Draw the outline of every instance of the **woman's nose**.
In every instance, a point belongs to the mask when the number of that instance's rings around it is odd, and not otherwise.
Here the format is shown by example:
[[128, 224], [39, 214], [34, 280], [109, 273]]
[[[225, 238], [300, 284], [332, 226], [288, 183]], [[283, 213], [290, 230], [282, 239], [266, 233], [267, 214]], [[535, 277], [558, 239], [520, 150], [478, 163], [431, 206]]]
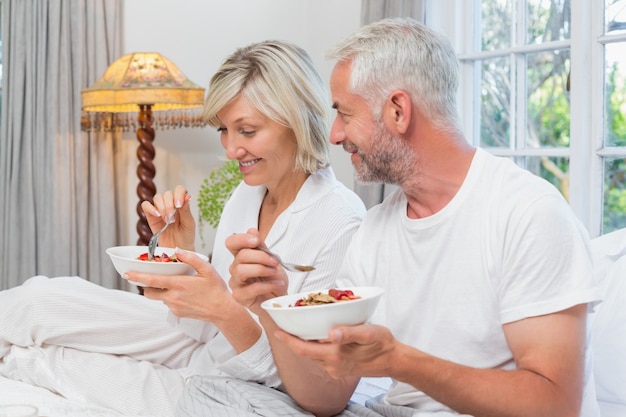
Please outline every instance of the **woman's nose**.
[[245, 155], [245, 151], [239, 144], [237, 140], [228, 138], [226, 134], [222, 138], [222, 144], [226, 152], [226, 157], [229, 159], [237, 159]]

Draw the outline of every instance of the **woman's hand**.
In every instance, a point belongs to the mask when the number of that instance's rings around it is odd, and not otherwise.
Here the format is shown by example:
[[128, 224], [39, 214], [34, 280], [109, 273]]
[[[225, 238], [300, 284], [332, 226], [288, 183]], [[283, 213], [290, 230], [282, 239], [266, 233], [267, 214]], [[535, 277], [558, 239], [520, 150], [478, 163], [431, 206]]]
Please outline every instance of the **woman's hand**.
[[231, 276], [229, 283], [234, 299], [257, 315], [262, 313], [260, 304], [267, 299], [286, 294], [288, 286], [288, 277], [276, 258], [255, 248], [266, 245], [257, 229], [249, 229], [246, 233], [235, 234], [227, 238], [226, 245], [235, 258], [229, 269]]
[[194, 253], [178, 249], [176, 253], [178, 260], [187, 263], [197, 271], [197, 275], [186, 275], [178, 276], [130, 272], [126, 274], [129, 280], [147, 285], [144, 289], [144, 296], [150, 299], [159, 300], [166, 304], [173, 314], [178, 317], [191, 318], [214, 323], [218, 326], [227, 319], [231, 309], [240, 307], [232, 298], [225, 282], [218, 274], [212, 265], [199, 257]]
[[166, 247], [176, 247], [192, 251], [195, 251], [195, 239], [196, 225], [189, 204], [191, 197], [187, 192], [186, 188], [179, 185], [173, 191], [167, 191], [162, 194], [156, 194], [153, 199], [154, 205], [148, 201], [144, 201], [141, 206], [146, 216], [147, 221], [153, 233], [159, 230], [163, 227], [171, 212], [176, 208], [177, 210], [174, 221], [159, 237], [159, 245]]
[[162, 301], [176, 317], [189, 318], [212, 323], [219, 329], [229, 342], [236, 352], [240, 353], [247, 350], [256, 343], [262, 333], [260, 326], [254, 320], [249, 312], [233, 298], [225, 282], [218, 274], [212, 265], [191, 252], [178, 249], [176, 255], [179, 260], [191, 266], [197, 271], [197, 275], [189, 276], [173, 276], [132, 272], [126, 274], [128, 279], [146, 285], [144, 289], [144, 297]]

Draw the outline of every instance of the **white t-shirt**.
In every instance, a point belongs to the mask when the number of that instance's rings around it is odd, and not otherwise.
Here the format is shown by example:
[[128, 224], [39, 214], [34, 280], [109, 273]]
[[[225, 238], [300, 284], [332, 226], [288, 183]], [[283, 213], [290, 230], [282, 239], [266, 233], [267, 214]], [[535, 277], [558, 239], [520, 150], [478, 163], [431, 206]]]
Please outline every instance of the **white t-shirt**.
[[[478, 368], [514, 369], [515, 365], [501, 325], [528, 317], [556, 312], [575, 305], [599, 300], [599, 292], [593, 280], [587, 233], [556, 189], [546, 181], [518, 167], [508, 159], [495, 157], [483, 150], [477, 149], [465, 181], [453, 199], [439, 212], [426, 218], [411, 219], [406, 216], [407, 200], [400, 189], [368, 212], [348, 251], [340, 285], [370, 285], [384, 287], [385, 293], [371, 321], [388, 326], [399, 341], [446, 360]], [[436, 415], [456, 415], [449, 408], [435, 401], [410, 385], [394, 381], [385, 399], [388, 404], [412, 407], [423, 412], [444, 412]], [[584, 417], [597, 416], [592, 377], [588, 372], [585, 384]]]
[[[315, 270], [307, 273], [286, 271], [289, 278], [288, 293], [294, 293], [331, 287], [334, 283], [349, 243], [360, 223], [366, 209], [359, 197], [337, 180], [330, 166], [309, 176], [292, 203], [276, 220], [265, 240], [266, 245], [279, 254], [286, 261], [295, 261], [302, 264], [315, 265]], [[183, 375], [227, 375], [245, 380], [261, 382], [274, 387], [279, 386], [280, 382], [267, 339], [264, 334], [250, 349], [237, 355], [233, 348], [213, 324], [191, 319], [178, 319], [170, 314], [170, 320], [188, 335], [206, 343], [202, 351], [197, 351]], [[246, 232], [250, 228], [258, 228], [259, 211], [266, 191], [265, 186], [249, 186], [242, 182], [235, 190], [225, 206], [216, 234], [212, 263], [221, 277], [228, 282], [230, 277], [229, 270], [233, 257], [225, 246], [225, 239], [233, 234]]]

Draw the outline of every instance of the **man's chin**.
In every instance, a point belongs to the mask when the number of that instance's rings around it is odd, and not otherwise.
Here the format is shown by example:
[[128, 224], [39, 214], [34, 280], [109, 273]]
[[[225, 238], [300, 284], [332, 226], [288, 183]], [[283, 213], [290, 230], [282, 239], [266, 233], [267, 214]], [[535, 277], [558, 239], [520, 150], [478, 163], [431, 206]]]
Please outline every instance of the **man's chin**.
[[355, 175], [355, 179], [358, 183], [365, 184], [371, 182], [366, 179], [367, 172], [363, 172], [362, 164], [361, 166], [360, 159], [355, 161], [354, 155], [354, 153], [352, 159], [352, 164], [354, 169]]
[[362, 185], [364, 185], [376, 183], [382, 182], [375, 179], [372, 179], [368, 174], [364, 174], [356, 170], [355, 173], [355, 178], [356, 182]]
[[374, 175], [369, 171], [364, 172], [356, 167], [355, 168], [355, 181], [361, 185], [374, 184], [386, 183], [387, 184], [394, 184], [396, 183], [389, 180], [390, 179], [379, 175]]

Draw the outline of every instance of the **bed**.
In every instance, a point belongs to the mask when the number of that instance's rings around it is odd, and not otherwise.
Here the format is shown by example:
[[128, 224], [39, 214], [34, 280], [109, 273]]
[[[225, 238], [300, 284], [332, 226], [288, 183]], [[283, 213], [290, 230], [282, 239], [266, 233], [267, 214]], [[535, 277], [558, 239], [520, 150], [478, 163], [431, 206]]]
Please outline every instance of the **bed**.
[[[14, 381], [0, 376], [0, 405], [15, 404], [29, 404], [37, 406], [41, 417], [118, 417], [122, 414], [91, 404], [87, 404], [68, 400], [45, 389], [32, 386], [18, 381]], [[389, 378], [363, 378], [352, 398], [353, 401], [363, 404], [369, 398], [377, 396], [386, 390], [390, 382]]]
[[17, 381], [10, 380], [0, 376], [0, 405], [15, 404], [30, 404], [38, 407], [40, 416], [51, 417], [106, 417], [121, 416], [117, 413], [92, 404], [86, 404], [68, 400], [45, 389], [36, 387]]
[[[605, 292], [606, 298], [596, 309], [591, 322], [594, 333], [592, 344], [594, 358], [596, 390], [602, 417], [622, 417], [626, 416], [626, 347], [626, 305], [623, 301], [626, 297], [626, 227], [592, 240], [591, 248], [594, 261], [594, 271]], [[87, 404], [69, 400], [54, 394], [47, 390], [0, 377], [0, 404], [28, 403], [37, 406], [40, 411], [39, 415], [47, 417], [114, 417], [122, 414], [92, 404]], [[387, 378], [363, 378], [351, 400], [362, 404], [369, 398], [375, 397], [386, 391], [391, 381]]]

